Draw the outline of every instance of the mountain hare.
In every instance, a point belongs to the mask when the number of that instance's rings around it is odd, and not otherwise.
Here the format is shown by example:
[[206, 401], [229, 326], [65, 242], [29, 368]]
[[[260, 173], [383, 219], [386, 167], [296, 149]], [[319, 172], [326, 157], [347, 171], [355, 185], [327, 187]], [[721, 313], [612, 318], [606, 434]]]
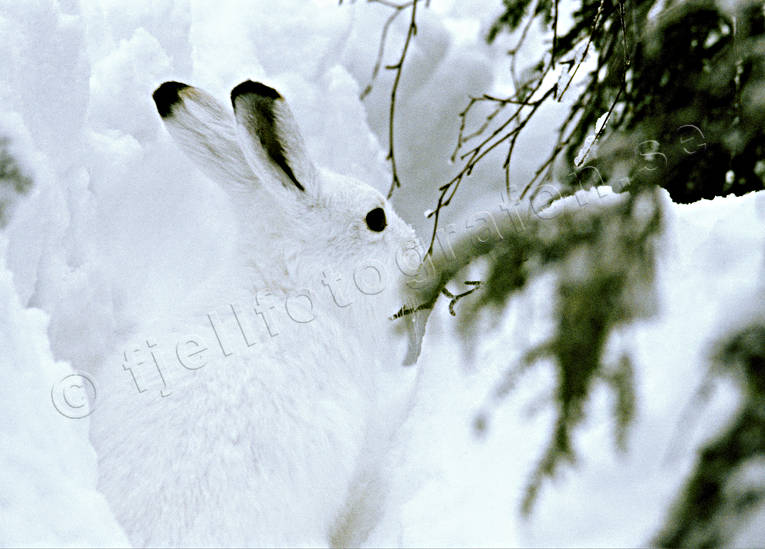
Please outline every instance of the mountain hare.
[[383, 458], [411, 400], [417, 369], [401, 367], [404, 350], [390, 318], [403, 304], [401, 282], [417, 265], [411, 265], [413, 230], [396, 215], [384, 197], [365, 183], [318, 169], [311, 163], [289, 109], [277, 90], [248, 80], [232, 90], [233, 114], [207, 93], [178, 82], [165, 82], [154, 93], [155, 104], [170, 134], [200, 169], [227, 189], [239, 226], [235, 265], [209, 281], [119, 357], [105, 365], [98, 377], [99, 399], [91, 424], [91, 438], [99, 456], [100, 486], [134, 545], [169, 546], [275, 546], [360, 544], [376, 522], [385, 498]]

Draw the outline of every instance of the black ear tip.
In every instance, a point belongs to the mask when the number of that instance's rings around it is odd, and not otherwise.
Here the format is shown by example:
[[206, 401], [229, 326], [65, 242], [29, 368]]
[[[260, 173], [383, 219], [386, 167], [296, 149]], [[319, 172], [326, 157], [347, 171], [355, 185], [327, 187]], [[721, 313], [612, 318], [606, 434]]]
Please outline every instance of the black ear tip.
[[281, 99], [282, 97], [277, 90], [259, 82], [255, 82], [248, 80], [241, 83], [231, 90], [231, 99], [232, 103], [235, 103], [236, 98], [244, 94], [253, 94], [271, 99]]
[[164, 118], [168, 117], [172, 112], [172, 108], [179, 100], [179, 93], [184, 89], [190, 87], [183, 83], [172, 81], [168, 81], [159, 86], [153, 93], [152, 95], [158, 111], [161, 117]]

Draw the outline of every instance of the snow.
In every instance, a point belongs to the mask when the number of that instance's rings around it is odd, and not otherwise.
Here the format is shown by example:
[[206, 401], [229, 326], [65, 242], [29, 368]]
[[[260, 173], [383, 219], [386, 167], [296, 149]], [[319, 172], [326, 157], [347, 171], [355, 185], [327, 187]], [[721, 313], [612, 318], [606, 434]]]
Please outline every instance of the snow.
[[[371, 76], [381, 24], [389, 13], [383, 6], [331, 1], [157, 2], [2, 0], [0, 4], [0, 57], [0, 135], [10, 138], [12, 156], [36, 184], [17, 204], [1, 236], [0, 289], [0, 368], [4, 382], [0, 391], [0, 541], [1, 545], [122, 546], [128, 541], [96, 487], [96, 455], [88, 440], [88, 418], [64, 417], [85, 413], [79, 392], [88, 383], [68, 375], [93, 373], [125, 337], [140, 330], [224, 266], [234, 225], [232, 207], [217, 186], [192, 167], [162, 128], [150, 95], [163, 80], [178, 79], [208, 90], [225, 103], [228, 90], [248, 77], [275, 85], [289, 100], [312, 155], [321, 165], [359, 177], [385, 193], [391, 179], [386, 161], [388, 98], [393, 72], [382, 71], [365, 102], [357, 99]], [[689, 423], [683, 419], [704, 375], [709, 343], [761, 309], [765, 242], [765, 192], [680, 206], [668, 201], [658, 269], [659, 314], [621, 331], [610, 344], [633, 353], [638, 377], [638, 415], [624, 456], [613, 451], [608, 395], [598, 394], [576, 442], [581, 458], [577, 466], [544, 487], [533, 515], [523, 520], [518, 511], [527, 477], [541, 451], [552, 417], [549, 409], [529, 409], [551, 386], [550, 370], [542, 364], [522, 378], [514, 392], [497, 404], [488, 397], [508, 366], [550, 330], [551, 280], [541, 276], [468, 348], [462, 345], [455, 321], [442, 303], [431, 319], [421, 359], [422, 389], [390, 471], [395, 486], [384, 519], [370, 535], [368, 545], [443, 546], [633, 546], [647, 543], [692, 466], [696, 448], [715, 434], [738, 403], [735, 388], [724, 385]], [[491, 87], [493, 66], [503, 59], [466, 32], [485, 28], [496, 8], [489, 0], [470, 4], [433, 1], [434, 10], [424, 10], [400, 86], [395, 143], [405, 187], [394, 201], [401, 215], [425, 235], [430, 223], [421, 214], [435, 202], [435, 187], [454, 169], [448, 162], [466, 97]], [[479, 170], [458, 197], [476, 211], [492, 206], [502, 183]], [[403, 15], [391, 29], [385, 62], [394, 62], [407, 25]], [[594, 191], [568, 200], [564, 207], [591, 207], [610, 195]], [[472, 430], [476, 412], [491, 409], [489, 429], [481, 439]], [[527, 147], [532, 150], [552, 138], [543, 122]], [[530, 170], [537, 156], [518, 153], [520, 170]], [[466, 209], [450, 212], [443, 225], [466, 217]], [[79, 380], [77, 387], [61, 385], [60, 380]], [[743, 539], [757, 539], [754, 525]], [[61, 405], [62, 390], [73, 400]]]
[[[0, 355], [0, 367], [4, 381], [0, 387], [2, 406], [0, 422], [0, 541], [3, 546], [127, 546], [127, 540], [112, 516], [106, 500], [96, 489], [96, 455], [88, 441], [87, 405], [82, 400], [83, 381], [75, 376], [70, 365], [53, 358], [48, 342], [49, 317], [42, 310], [22, 306], [13, 283], [13, 276], [3, 264], [0, 268], [0, 344], [4, 352]], [[0, 248], [5, 251], [7, 244], [4, 238], [0, 242]], [[56, 406], [70, 416], [58, 413]]]
[[582, 146], [577, 153], [574, 162], [575, 167], [580, 167], [584, 162], [594, 152], [593, 149], [597, 144], [597, 136], [601, 134], [609, 117], [610, 113], [606, 112], [597, 119], [595, 126], [594, 133], [587, 136]]

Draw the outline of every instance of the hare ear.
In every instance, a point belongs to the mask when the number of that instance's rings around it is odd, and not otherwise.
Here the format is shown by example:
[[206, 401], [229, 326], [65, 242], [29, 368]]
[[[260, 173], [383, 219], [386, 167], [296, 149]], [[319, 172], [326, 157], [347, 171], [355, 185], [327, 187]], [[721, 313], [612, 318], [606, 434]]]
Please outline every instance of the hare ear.
[[230, 94], [234, 110], [240, 147], [254, 172], [259, 176], [264, 176], [277, 181], [286, 188], [301, 193], [305, 192], [316, 194], [317, 186], [315, 169], [309, 158], [301, 135], [290, 110], [282, 96], [274, 89], [261, 83], [248, 80], [235, 87]]
[[169, 132], [182, 149], [207, 176], [226, 184], [234, 183], [252, 187], [257, 180], [249, 166], [239, 146], [236, 134], [236, 124], [230, 112], [206, 92], [179, 82], [168, 81], [164, 83], [154, 91], [153, 96], [157, 109]]

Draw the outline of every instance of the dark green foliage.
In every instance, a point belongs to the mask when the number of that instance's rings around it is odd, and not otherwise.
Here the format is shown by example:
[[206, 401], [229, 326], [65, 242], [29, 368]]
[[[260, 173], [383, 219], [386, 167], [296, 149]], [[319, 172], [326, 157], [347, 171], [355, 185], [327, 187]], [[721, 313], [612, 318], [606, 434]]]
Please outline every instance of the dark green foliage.
[[[597, 56], [597, 66], [587, 77], [585, 89], [561, 129], [557, 152], [562, 152], [568, 166], [574, 165], [575, 154], [601, 114], [613, 110], [609, 122], [611, 136], [602, 143], [599, 158], [589, 161], [606, 180], [619, 164], [633, 185], [648, 183], [664, 186], [677, 203], [765, 189], [765, 102], [761, 90], [765, 83], [765, 21], [761, 1], [744, 2], [735, 14], [722, 12], [714, 0], [672, 1], [651, 20], [648, 13], [658, 0], [583, 0], [574, 14], [573, 26], [555, 39], [554, 59], [559, 63], [571, 63], [576, 49], [589, 40]], [[507, 2], [508, 9], [496, 22], [487, 38], [492, 41], [501, 30], [517, 30], [522, 22], [515, 16], [523, 3]], [[549, 3], [541, 2], [536, 11], [547, 22]], [[695, 133], [697, 140], [687, 143]]]
[[22, 172], [16, 161], [10, 154], [7, 149], [9, 143], [8, 139], [4, 137], [0, 137], [0, 184], [2, 195], [0, 199], [0, 224], [4, 224], [7, 220], [7, 211], [13, 199], [14, 195], [24, 193], [32, 186], [32, 180]]
[[627, 442], [627, 430], [634, 416], [636, 407], [634, 385], [634, 370], [631, 358], [626, 354], [621, 357], [617, 366], [613, 371], [606, 374], [606, 380], [612, 387], [616, 396], [614, 408], [614, 415], [616, 422], [616, 441], [617, 447], [621, 450], [626, 450]]
[[[529, 512], [544, 480], [558, 472], [562, 464], [576, 460], [575, 430], [585, 418], [592, 389], [604, 382], [613, 393], [616, 447], [626, 448], [628, 427], [636, 409], [631, 359], [625, 353], [612, 365], [603, 358], [612, 331], [650, 311], [653, 282], [653, 240], [661, 228], [656, 186], [665, 187], [675, 201], [686, 202], [765, 189], [765, 15], [761, 0], [740, 1], [734, 12], [724, 12], [715, 0], [579, 0], [570, 27], [555, 26], [560, 14], [558, 0], [503, 0], [504, 12], [490, 27], [487, 38], [491, 43], [501, 32], [518, 31], [519, 45], [509, 52], [515, 56], [534, 20], [552, 30], [547, 48], [518, 75], [513, 57], [510, 69], [516, 89], [509, 97], [473, 96], [463, 113], [455, 156], [462, 151], [463, 170], [443, 187], [434, 216], [450, 203], [459, 185], [488, 151], [507, 145], [504, 167], [507, 191], [513, 199], [533, 198], [545, 181], [554, 180], [568, 193], [608, 182], [627, 191], [622, 201], [606, 207], [583, 207], [548, 220], [530, 216], [521, 230], [505, 222], [501, 237], [478, 242], [467, 237], [454, 248], [456, 257], [434, 259], [429, 278], [419, 292], [419, 310], [431, 307], [442, 292], [450, 298], [450, 312], [462, 296], [471, 296], [459, 308], [466, 332], [487, 312], [512, 305], [511, 298], [541, 273], [556, 273], [555, 333], [511, 368], [494, 395], [501, 399], [517, 386], [524, 372], [539, 363], [553, 364], [555, 375], [553, 431], [527, 486], [522, 509]], [[731, 338], [721, 349], [717, 359], [730, 371], [735, 363], [747, 395], [745, 406], [726, 432], [704, 450], [697, 468], [656, 544], [667, 546], [716, 546], [727, 541], [720, 526], [724, 514], [740, 513], [764, 500], [760, 490], [732, 490], [727, 484], [733, 470], [755, 456], [765, 455], [765, 329], [755, 326]], [[550, 153], [516, 198], [511, 187], [509, 167], [517, 137], [543, 103], [569, 94], [573, 100]], [[444, 290], [465, 266], [480, 258], [489, 258], [483, 283], [457, 296]], [[603, 114], [607, 120], [594, 153], [580, 165], [577, 154]], [[475, 132], [466, 131], [467, 114], [475, 104], [488, 104], [494, 108]], [[477, 432], [488, 427], [488, 411], [475, 418]], [[583, 75], [590, 63], [581, 62], [585, 52], [594, 56], [595, 68]], [[569, 86], [576, 72], [581, 89]], [[565, 65], [570, 79], [556, 77]], [[475, 137], [478, 145], [465, 145]]]
[[522, 233], [516, 233], [513, 238], [492, 253], [492, 264], [503, 268], [495, 268], [490, 271], [484, 284], [484, 290], [480, 295], [479, 299], [472, 304], [474, 310], [489, 304], [498, 308], [502, 307], [507, 299], [508, 294], [523, 288], [527, 282], [530, 276], [527, 250], [531, 249], [532, 242]]
[[[594, 383], [600, 378], [609, 378], [616, 394], [617, 408], [617, 443], [623, 448], [626, 438], [626, 428], [634, 409], [634, 394], [632, 390], [632, 374], [628, 358], [622, 358], [621, 363], [612, 374], [601, 359], [608, 337], [617, 326], [628, 322], [645, 310], [641, 305], [647, 298], [653, 273], [652, 236], [659, 232], [659, 211], [656, 205], [647, 220], [633, 210], [638, 201], [633, 194], [621, 206], [581, 218], [565, 219], [563, 228], [553, 245], [554, 253], [542, 253], [545, 259], [561, 262], [556, 311], [557, 328], [553, 337], [527, 356], [535, 361], [546, 355], [554, 358], [557, 371], [555, 399], [557, 410], [553, 435], [536, 470], [532, 475], [523, 504], [524, 511], [529, 512], [542, 481], [554, 473], [561, 460], [575, 461], [572, 439], [574, 428], [584, 419], [586, 406]], [[638, 292], [637, 288], [645, 288], [645, 293]]]
[[[488, 42], [492, 43], [501, 32], [509, 30], [514, 30], [519, 26], [533, 0], [503, 0], [505, 12], [493, 23], [488, 32], [487, 37]], [[539, 0], [535, 5], [533, 16], [540, 16], [542, 23], [549, 24], [553, 18], [553, 11], [555, 0]]]
[[745, 399], [737, 415], [722, 434], [702, 450], [694, 471], [664, 527], [655, 540], [655, 544], [662, 547], [718, 547], [730, 542], [730, 528], [725, 522], [745, 519], [747, 512], [765, 502], [765, 488], [749, 486], [729, 486], [733, 473], [753, 458], [765, 456], [765, 324], [754, 324], [731, 336], [719, 345], [715, 358], [721, 373], [735, 374]]
[[[530, 80], [519, 82], [514, 99], [525, 101], [529, 90], [544, 91], [543, 78], [557, 73], [561, 65], [568, 65], [569, 74], [584, 66], [577, 64], [585, 47], [596, 56], [595, 68], [585, 77], [581, 93], [568, 90], [565, 78], [553, 94], [578, 93], [558, 133], [558, 139], [548, 159], [520, 196], [554, 174], [552, 169], [560, 155], [566, 167], [558, 179], [572, 189], [613, 182], [636, 194], [655, 186], [665, 187], [677, 203], [765, 189], [765, 11], [760, 0], [743, 0], [725, 12], [715, 0], [670, 0], [659, 7], [659, 0], [580, 0], [570, 27], [554, 33]], [[631, 247], [644, 241], [624, 237], [629, 232], [611, 229], [603, 234], [617, 234], [623, 255], [614, 261], [615, 271], [585, 249], [581, 278], [562, 276], [558, 287], [557, 332], [553, 339], [529, 354], [530, 361], [546, 356], [554, 357], [558, 369], [557, 418], [551, 441], [532, 478], [526, 500], [527, 510], [544, 478], [554, 473], [560, 460], [573, 460], [572, 428], [581, 420], [594, 381], [600, 376], [616, 391], [617, 444], [624, 446], [626, 428], [635, 410], [631, 365], [627, 356], [610, 372], [602, 366], [600, 353], [611, 328], [635, 315], [629, 294], [644, 289], [651, 276], [630, 274], [635, 258], [646, 257], [643, 251], [631, 255]], [[737, 371], [746, 400], [739, 415], [717, 440], [704, 449], [695, 471], [656, 542], [666, 547], [717, 546], [727, 541], [723, 522], [764, 500], [761, 492], [744, 488], [737, 491], [728, 486], [732, 474], [750, 458], [765, 455], [765, 328], [753, 325], [722, 344], [716, 360], [729, 371]], [[535, 274], [522, 265], [514, 274], [492, 271], [483, 304], [504, 303], [503, 290], [519, 285]], [[530, 2], [509, 2], [487, 37], [492, 42], [501, 31], [519, 31], [522, 41], [529, 21], [522, 18]], [[597, 152], [568, 176], [583, 143], [603, 113], [608, 113], [607, 131], [600, 136]], [[565, 227], [572, 234], [559, 240], [560, 250], [549, 249], [544, 252], [553, 260], [581, 255], [575, 236], [583, 227]], [[537, 3], [533, 14], [544, 25], [560, 7], [553, 1]], [[601, 308], [588, 307], [586, 303], [601, 303]], [[541, 61], [546, 53], [551, 62]]]
[[[631, 76], [624, 97], [623, 113], [617, 123], [621, 131], [642, 141], [651, 139], [659, 142], [663, 155], [659, 169], [650, 171], [633, 164], [631, 177], [666, 187], [676, 202], [687, 202], [729, 194], [740, 194], [765, 188], [765, 182], [756, 164], [765, 157], [765, 104], [757, 105], [746, 99], [765, 84], [765, 63], [761, 54], [756, 52], [765, 45], [762, 7], [752, 3], [735, 20], [718, 10], [713, 1], [692, 2], [659, 20], [656, 30], [636, 45], [632, 59]], [[690, 149], [682, 142], [685, 125], [693, 125], [703, 132], [704, 139]]]
[[[653, 241], [660, 228], [661, 214], [655, 190], [647, 189], [638, 193], [625, 193], [620, 201], [606, 206], [594, 204], [570, 207], [550, 219], [530, 215], [519, 230], [508, 217], [500, 228], [501, 237], [480, 242], [468, 236], [454, 246], [455, 256], [437, 258], [429, 267], [431, 277], [419, 293], [417, 302], [431, 305], [449, 282], [466, 266], [480, 257], [490, 256], [488, 271], [479, 291], [462, 305], [462, 327], [469, 332], [486, 307], [501, 309], [530, 280], [551, 269], [557, 273], [556, 328], [552, 337], [526, 354], [524, 363], [511, 367], [496, 396], [502, 397], [514, 388], [522, 372], [544, 357], [552, 357], [556, 375], [554, 400], [557, 408], [554, 430], [537, 466], [531, 475], [523, 505], [524, 512], [529, 512], [544, 479], [555, 474], [561, 462], [574, 462], [576, 455], [573, 440], [574, 430], [582, 422], [593, 386], [598, 382], [605, 382], [614, 391], [616, 443], [622, 449], [626, 444], [626, 430], [635, 408], [631, 363], [623, 356], [616, 365], [604, 364], [603, 354], [608, 337], [614, 329], [650, 311], [651, 298], [654, 260]], [[475, 420], [478, 431], [486, 429], [488, 418], [483, 414]]]
[[531, 0], [503, 0], [505, 10], [498, 20], [493, 23], [489, 30], [487, 38], [489, 42], [494, 41], [498, 34], [506, 28], [515, 29], [520, 23], [526, 13]]

